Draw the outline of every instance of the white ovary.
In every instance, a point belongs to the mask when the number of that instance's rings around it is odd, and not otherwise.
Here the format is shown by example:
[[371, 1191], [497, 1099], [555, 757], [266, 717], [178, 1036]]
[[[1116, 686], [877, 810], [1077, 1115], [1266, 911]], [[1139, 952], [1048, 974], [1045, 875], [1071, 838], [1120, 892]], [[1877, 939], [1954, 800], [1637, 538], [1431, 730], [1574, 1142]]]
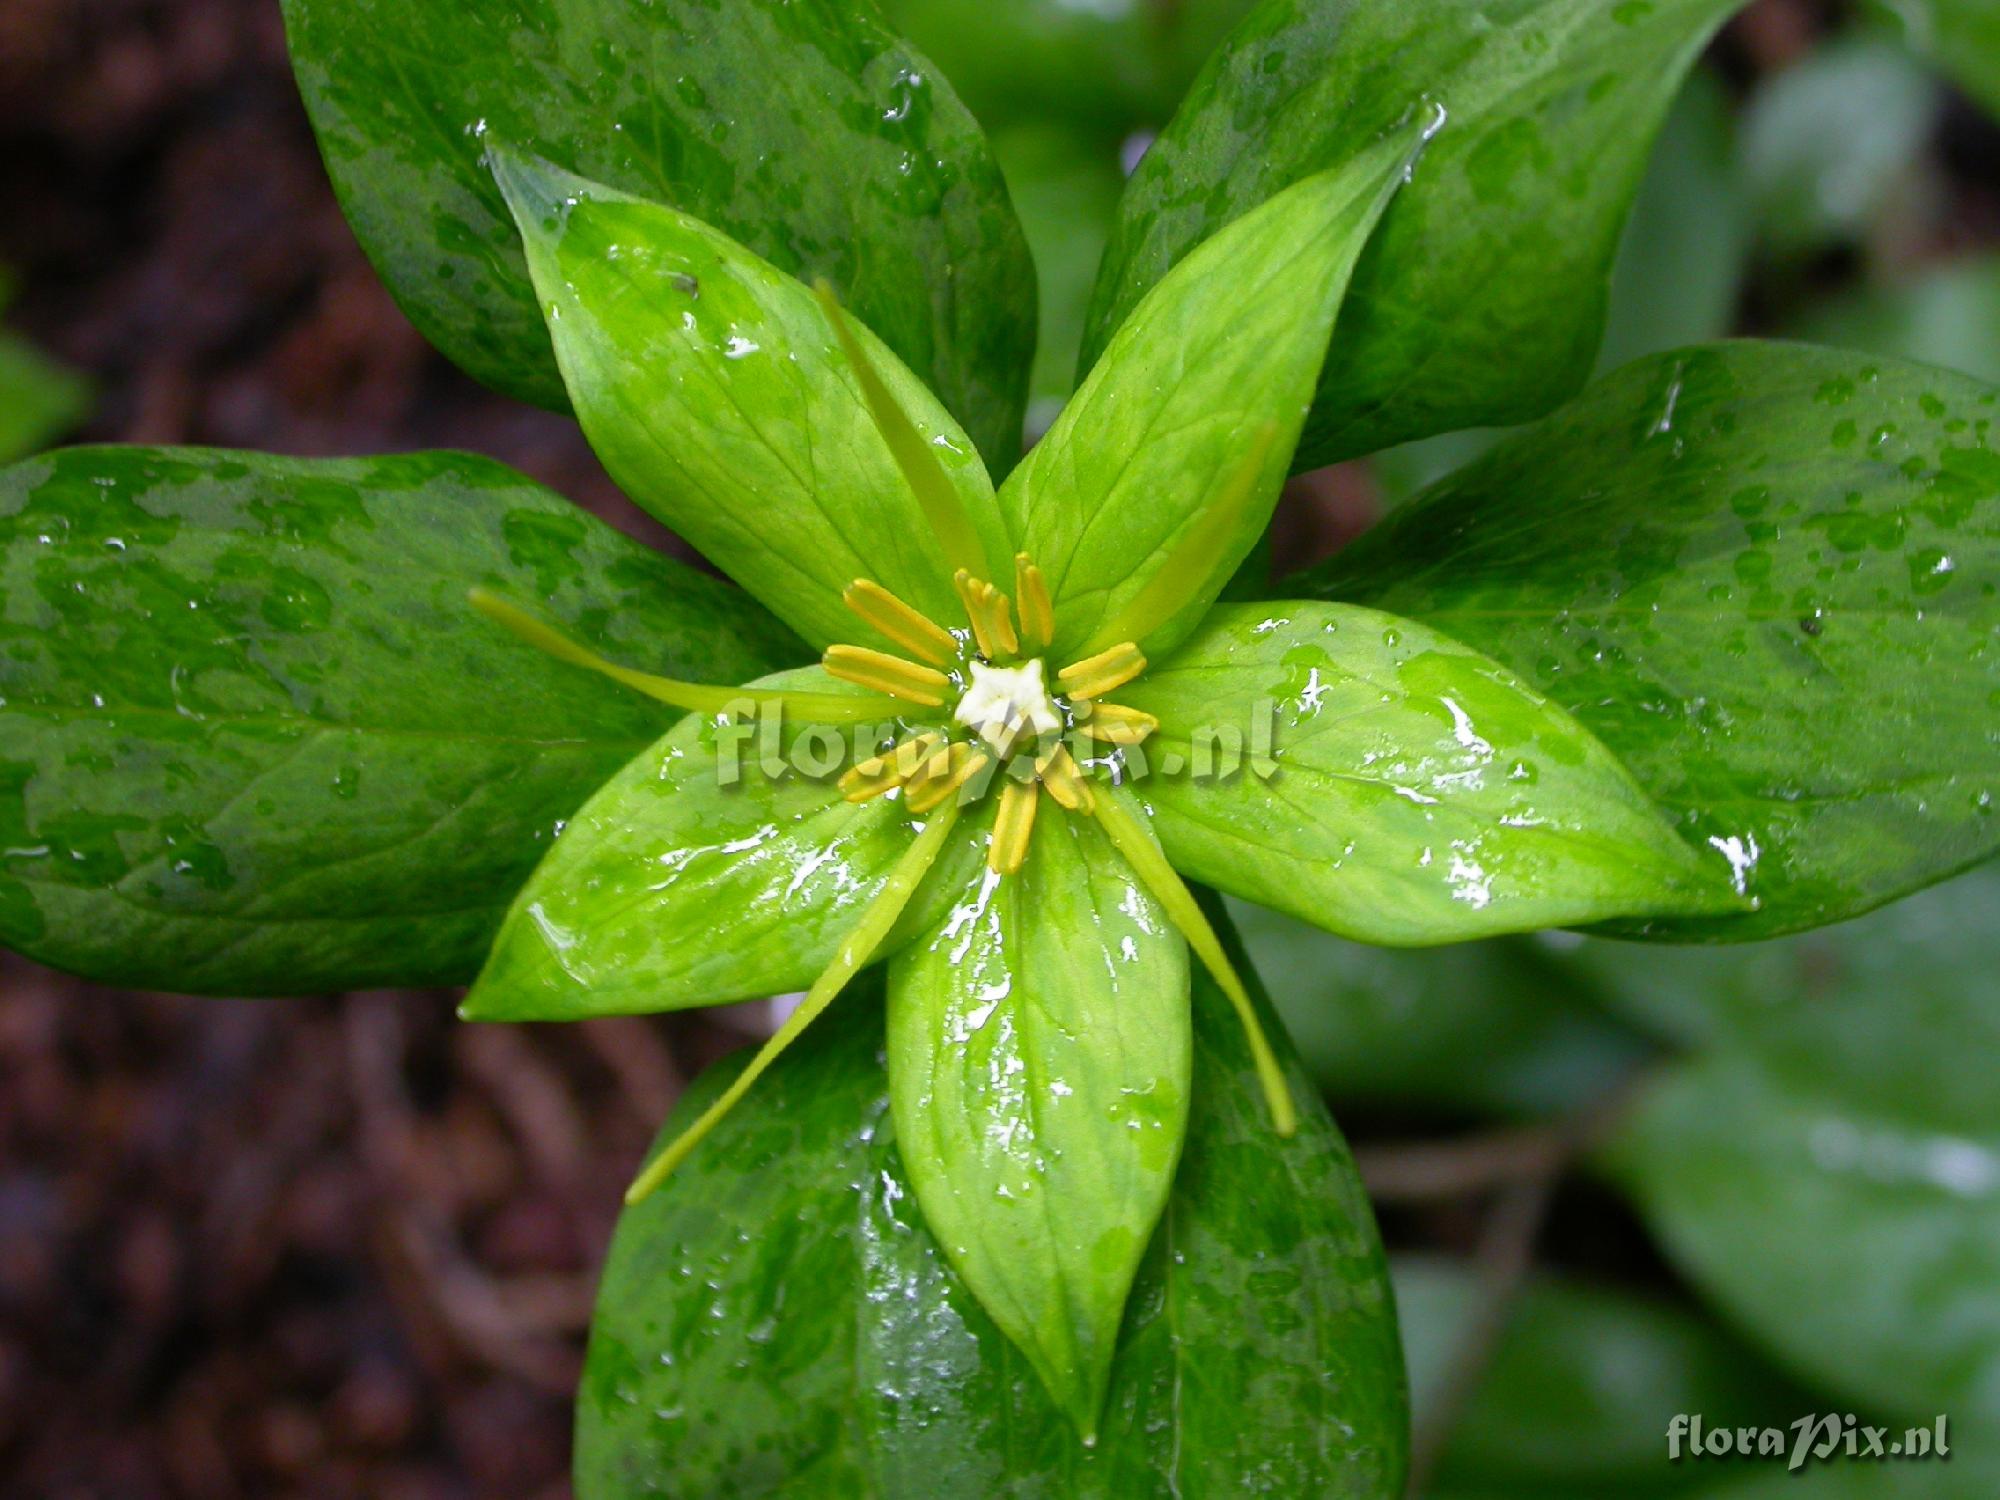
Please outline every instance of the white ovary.
[[977, 662], [971, 664], [972, 683], [955, 710], [954, 719], [974, 731], [998, 756], [1005, 757], [1024, 733], [1034, 737], [1060, 732], [1063, 723], [1046, 689], [1042, 660], [1036, 659], [1015, 667], [995, 667]]

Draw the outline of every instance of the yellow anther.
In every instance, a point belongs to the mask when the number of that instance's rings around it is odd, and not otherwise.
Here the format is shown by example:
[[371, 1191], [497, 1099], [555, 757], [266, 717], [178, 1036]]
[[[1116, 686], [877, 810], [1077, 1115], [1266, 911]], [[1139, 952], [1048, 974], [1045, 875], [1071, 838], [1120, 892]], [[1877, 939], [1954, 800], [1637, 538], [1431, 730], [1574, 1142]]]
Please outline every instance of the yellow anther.
[[846, 801], [865, 802], [905, 783], [944, 740], [944, 736], [937, 732], [929, 732], [900, 742], [887, 754], [877, 755], [858, 762], [841, 777], [838, 784]]
[[951, 681], [944, 672], [874, 649], [837, 644], [827, 647], [821, 663], [831, 675], [859, 686], [916, 704], [933, 707], [942, 705]]
[[1037, 759], [1036, 771], [1041, 783], [1058, 804], [1069, 811], [1088, 813], [1094, 811], [1095, 799], [1092, 789], [1066, 748], [1059, 746]]
[[923, 660], [939, 667], [948, 664], [957, 653], [957, 641], [949, 632], [881, 586], [869, 580], [858, 579], [843, 593], [843, 601], [850, 610], [889, 639]]
[[1053, 605], [1042, 571], [1031, 561], [1025, 552], [1016, 555], [1016, 596], [1019, 615], [1021, 636], [1031, 650], [1045, 649], [1054, 637]]
[[1002, 789], [988, 853], [989, 868], [1002, 875], [1016, 874], [1025, 863], [1039, 800], [1039, 788], [1032, 782], [1024, 783], [1009, 779]]
[[1160, 727], [1157, 717], [1145, 711], [1110, 703], [1092, 703], [1088, 712], [1079, 716], [1078, 728], [1090, 738], [1116, 745], [1138, 744]]
[[954, 742], [936, 751], [907, 783], [906, 805], [912, 812], [925, 813], [941, 804], [990, 762], [991, 757], [967, 742]]
[[1146, 660], [1135, 643], [1127, 641], [1065, 667], [1057, 675], [1065, 693], [1074, 698], [1095, 699], [1133, 680], [1145, 670]]
[[1007, 596], [1001, 593], [990, 583], [974, 577], [966, 569], [959, 569], [952, 580], [963, 604], [981, 655], [991, 660], [1019, 651], [1019, 639], [1016, 633]]

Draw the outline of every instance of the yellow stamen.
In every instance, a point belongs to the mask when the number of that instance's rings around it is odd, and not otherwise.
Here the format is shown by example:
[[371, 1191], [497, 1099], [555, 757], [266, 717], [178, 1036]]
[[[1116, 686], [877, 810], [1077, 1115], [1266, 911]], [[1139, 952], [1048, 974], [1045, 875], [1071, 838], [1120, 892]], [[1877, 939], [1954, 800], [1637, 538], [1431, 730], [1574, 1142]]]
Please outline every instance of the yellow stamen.
[[990, 583], [972, 576], [967, 570], [961, 569], [955, 574], [953, 581], [973, 629], [980, 654], [990, 660], [1018, 652], [1019, 642], [1011, 616], [1010, 601]]
[[1042, 571], [1031, 561], [1025, 552], [1016, 555], [1016, 592], [1022, 637], [1032, 650], [1044, 649], [1051, 643], [1054, 633], [1053, 605]]
[[1156, 716], [1142, 710], [1109, 703], [1094, 703], [1089, 705], [1089, 712], [1079, 717], [1078, 726], [1084, 734], [1096, 740], [1119, 745], [1138, 744], [1159, 728], [1159, 721]]
[[823, 668], [835, 677], [892, 697], [930, 707], [941, 706], [951, 681], [944, 672], [869, 648], [838, 644], [827, 647], [822, 659]]
[[829, 284], [823, 278], [815, 284], [816, 295], [854, 373], [875, 424], [937, 538], [949, 567], [982, 567], [986, 553], [964, 499], [935, 452], [900, 405], [851, 328]]
[[472, 607], [528, 644], [563, 662], [602, 674], [649, 697], [692, 712], [729, 712], [748, 704], [775, 705], [802, 723], [876, 722], [899, 714], [899, 704], [884, 698], [689, 683], [620, 666], [561, 634], [542, 620], [484, 588], [475, 586], [467, 594]]
[[1135, 643], [1126, 641], [1063, 668], [1057, 675], [1067, 694], [1073, 698], [1095, 699], [1131, 681], [1144, 672], [1147, 662]]
[[1008, 780], [1002, 790], [988, 854], [989, 868], [1002, 875], [1013, 875], [1021, 869], [1026, 859], [1039, 800], [1039, 789], [1035, 784]]
[[887, 755], [877, 755], [859, 762], [842, 775], [838, 784], [846, 800], [857, 803], [867, 801], [907, 782], [945, 737], [940, 732], [928, 732], [900, 742]]
[[627, 1204], [636, 1204], [652, 1193], [731, 1109], [770, 1065], [827, 1007], [891, 931], [926, 872], [931, 868], [954, 824], [958, 809], [948, 805], [926, 826], [894, 868], [853, 929], [841, 942], [828, 968], [817, 979], [797, 1009], [723, 1093], [695, 1122], [645, 1167], [626, 1193]]
[[965, 742], [954, 742], [935, 752], [919, 771], [909, 779], [905, 805], [913, 812], [925, 813], [943, 803], [991, 761], [990, 755]]
[[849, 609], [887, 638], [923, 660], [937, 666], [947, 665], [957, 653], [958, 642], [946, 630], [881, 586], [869, 580], [858, 579], [843, 593], [843, 601]]
[[1066, 748], [1059, 745], [1036, 760], [1036, 771], [1041, 783], [1059, 805], [1069, 811], [1089, 813], [1093, 811], [1096, 799], [1088, 782]]
[[1101, 826], [1195, 952], [1230, 1001], [1243, 1029], [1278, 1135], [1291, 1136], [1297, 1128], [1295, 1106], [1281, 1070], [1265, 1036], [1249, 994], [1230, 963], [1214, 931], [1192, 895], [1159, 848], [1141, 817], [1126, 807], [1119, 793], [1110, 793], [1096, 800], [1095, 814]]

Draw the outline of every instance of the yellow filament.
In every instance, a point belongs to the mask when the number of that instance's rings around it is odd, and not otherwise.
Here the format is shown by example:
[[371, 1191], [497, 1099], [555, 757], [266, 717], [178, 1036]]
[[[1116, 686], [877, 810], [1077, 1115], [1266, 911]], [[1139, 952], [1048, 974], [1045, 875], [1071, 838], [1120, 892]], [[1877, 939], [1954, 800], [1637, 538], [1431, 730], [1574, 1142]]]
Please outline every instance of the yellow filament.
[[821, 663], [831, 675], [888, 696], [930, 707], [941, 706], [951, 681], [944, 672], [869, 648], [838, 644], [827, 647]]
[[1018, 652], [1019, 642], [1012, 620], [1009, 600], [990, 583], [972, 576], [967, 570], [961, 569], [954, 576], [953, 582], [963, 604], [981, 654], [989, 660]]
[[816, 283], [815, 293], [854, 373], [875, 424], [943, 549], [948, 567], [973, 569], [985, 566], [985, 551], [961, 494], [933, 450], [895, 398], [854, 333], [829, 284], [823, 278]]
[[1111, 744], [1126, 745], [1139, 743], [1159, 728], [1159, 721], [1156, 716], [1142, 710], [1109, 703], [1093, 703], [1087, 715], [1079, 717], [1078, 726], [1082, 732], [1091, 738]]
[[873, 756], [857, 763], [840, 777], [839, 786], [848, 802], [865, 802], [907, 782], [944, 738], [940, 732], [930, 732], [902, 741], [889, 754]]
[[906, 806], [914, 813], [925, 813], [941, 804], [988, 764], [990, 756], [966, 742], [954, 742], [935, 752], [907, 783]]
[[652, 698], [692, 712], [726, 712], [746, 704], [775, 705], [801, 722], [826, 723], [878, 721], [898, 715], [900, 705], [883, 698], [688, 683], [619, 666], [560, 633], [542, 620], [484, 588], [475, 586], [467, 595], [472, 607], [528, 644], [557, 659], [603, 675]]
[[1108, 836], [1151, 892], [1227, 996], [1241, 1023], [1278, 1135], [1291, 1136], [1297, 1128], [1295, 1107], [1281, 1070], [1265, 1036], [1249, 994], [1232, 967], [1214, 931], [1192, 895], [1158, 847], [1140, 818], [1126, 807], [1116, 793], [1097, 798], [1095, 814]]
[[1217, 496], [1193, 519], [1137, 592], [1116, 614], [1102, 623], [1085, 650], [1123, 640], [1143, 640], [1205, 590], [1221, 568], [1235, 566], [1239, 553], [1231, 544], [1245, 525], [1259, 496], [1259, 483], [1279, 429], [1274, 422], [1265, 422], [1252, 433], [1241, 458], [1223, 482]]
[[1060, 806], [1070, 811], [1089, 813], [1093, 811], [1096, 800], [1091, 788], [1066, 748], [1060, 745], [1038, 758], [1035, 769], [1041, 783]]
[[989, 868], [1002, 875], [1016, 874], [1022, 867], [1027, 855], [1039, 800], [1039, 789], [1035, 784], [1008, 780], [1002, 790], [988, 854]]
[[901, 915], [922, 878], [934, 862], [955, 821], [958, 809], [949, 805], [931, 819], [894, 868], [857, 923], [839, 945], [833, 959], [783, 1026], [766, 1042], [746, 1068], [694, 1123], [648, 1164], [626, 1193], [626, 1203], [635, 1204], [649, 1196], [730, 1110], [787, 1047], [825, 1010], [853, 975], [867, 962]]
[[958, 643], [950, 633], [904, 601], [872, 581], [858, 578], [843, 594], [843, 601], [850, 610], [886, 637], [919, 658], [936, 666], [946, 666], [956, 654]]
[[1136, 644], [1128, 640], [1065, 667], [1057, 675], [1067, 694], [1073, 698], [1095, 699], [1128, 683], [1144, 672], [1147, 663]]
[[1044, 649], [1051, 643], [1054, 633], [1054, 618], [1052, 601], [1042, 571], [1031, 561], [1025, 552], [1016, 555], [1016, 592], [1022, 639], [1034, 650]]

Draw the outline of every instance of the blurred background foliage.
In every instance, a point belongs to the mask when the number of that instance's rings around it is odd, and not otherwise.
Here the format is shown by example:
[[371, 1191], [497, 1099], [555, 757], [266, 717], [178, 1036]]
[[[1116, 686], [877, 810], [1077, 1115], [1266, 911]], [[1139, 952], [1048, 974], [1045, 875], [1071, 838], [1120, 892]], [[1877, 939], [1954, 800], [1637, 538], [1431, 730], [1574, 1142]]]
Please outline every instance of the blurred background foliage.
[[[1369, 950], [1240, 905], [1244, 937], [1362, 1160], [1397, 1267], [1423, 1494], [1450, 1500], [1686, 1495], [1706, 1500], [1991, 1500], [2000, 1483], [2000, 868], [1986, 868], [1847, 925], [1779, 942], [1686, 951], [1557, 934], [1430, 951]], [[575, 1351], [620, 1181], [682, 1078], [768, 1018], [661, 1017], [564, 1035], [451, 1028], [447, 996], [199, 1006], [109, 994], [12, 964], [0, 1052], [0, 1313], [0, 1489], [58, 1493], [86, 1406], [123, 1424], [85, 1495], [281, 1493], [313, 1472], [331, 1494], [459, 1495], [560, 1495]], [[641, 531], [566, 425], [480, 393], [423, 349], [361, 263], [318, 174], [268, 5], [10, 0], [0, 26], [0, 257], [22, 265], [21, 337], [0, 333], [0, 458], [81, 435], [330, 452], [451, 443], [495, 453]], [[1602, 365], [1730, 333], [1813, 339], [2000, 377], [2000, 15], [1994, 0], [1759, 0], [1725, 30], [1668, 120], [1617, 262]], [[1037, 261], [1044, 297], [1031, 426], [1046, 425], [1072, 386], [1090, 287], [1123, 179], [1245, 0], [882, 0], [992, 131]], [[1951, 1463], [1829, 1463], [1795, 1479], [1769, 1463], [1664, 1461], [1674, 1414], [1732, 1427], [1831, 1410], [1900, 1428], [1950, 1418]], [[1295, 480], [1273, 534], [1274, 572], [1306, 566], [1492, 439], [1460, 432]], [[31, 1418], [60, 1389], [60, 1417]]]

